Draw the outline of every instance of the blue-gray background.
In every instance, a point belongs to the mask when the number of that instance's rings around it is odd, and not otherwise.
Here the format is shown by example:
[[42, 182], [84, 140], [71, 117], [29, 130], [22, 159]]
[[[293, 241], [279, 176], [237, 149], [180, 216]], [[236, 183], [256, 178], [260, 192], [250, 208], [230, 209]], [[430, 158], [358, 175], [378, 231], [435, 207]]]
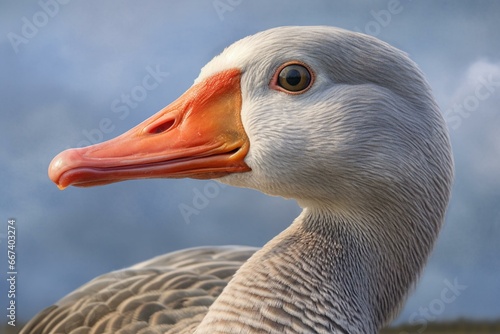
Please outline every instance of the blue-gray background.
[[[1, 323], [5, 321], [7, 294], [5, 287], [7, 218], [17, 218], [17, 315], [19, 320], [26, 320], [67, 293], [99, 274], [127, 266], [165, 252], [198, 245], [231, 244], [262, 245], [287, 226], [300, 211], [294, 202], [266, 196], [251, 190], [217, 186], [213, 181], [175, 180], [134, 181], [87, 189], [75, 188], [60, 191], [49, 181], [46, 171], [50, 160], [62, 150], [85, 142], [109, 139], [125, 131], [172, 101], [191, 85], [201, 67], [226, 46], [243, 37], [268, 28], [283, 25], [333, 25], [374, 35], [409, 53], [425, 72], [450, 127], [456, 162], [456, 180], [446, 224], [423, 276], [398, 321], [423, 322], [461, 317], [476, 318], [498, 318], [500, 314], [500, 115], [500, 1], [386, 1], [354, 2], [325, 0], [295, 1], [206, 0], [202, 1], [121, 1], [43, 0], [38, 1], [2, 1], [0, 8], [0, 90], [1, 112], [0, 135], [0, 221]], [[152, 69], [163, 72], [153, 90], [143, 90], [143, 80]], [[185, 219], [181, 213], [180, 207], [199, 210]], [[128, 106], [121, 99], [126, 95], [133, 96]]]

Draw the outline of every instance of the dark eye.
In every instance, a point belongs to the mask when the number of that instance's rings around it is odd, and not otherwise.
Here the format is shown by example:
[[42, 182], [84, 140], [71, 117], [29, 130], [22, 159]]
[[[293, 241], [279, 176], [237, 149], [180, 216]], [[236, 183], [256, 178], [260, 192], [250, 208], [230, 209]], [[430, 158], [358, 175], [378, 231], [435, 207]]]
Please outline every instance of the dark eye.
[[299, 64], [290, 64], [282, 68], [279, 73], [277, 79], [277, 85], [285, 90], [289, 92], [296, 93], [301, 92], [309, 88], [312, 80], [312, 76], [308, 68], [303, 65]]

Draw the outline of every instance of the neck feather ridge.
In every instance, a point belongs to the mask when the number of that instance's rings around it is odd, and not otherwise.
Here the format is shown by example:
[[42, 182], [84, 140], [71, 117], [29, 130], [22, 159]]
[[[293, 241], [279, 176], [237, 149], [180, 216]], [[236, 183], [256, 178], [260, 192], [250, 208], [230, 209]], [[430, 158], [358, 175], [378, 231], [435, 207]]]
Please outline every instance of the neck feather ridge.
[[[402, 239], [401, 231], [394, 227], [404, 222], [366, 221], [367, 217], [358, 217], [359, 221], [324, 211], [305, 209], [292, 225], [268, 243], [243, 265], [213, 305], [195, 333], [225, 333], [242, 331], [248, 333], [284, 333], [287, 329], [299, 333], [375, 333], [396, 314], [409, 289], [418, 275], [426, 259], [415, 255], [423, 251], [411, 242], [418, 242], [416, 238]], [[409, 221], [410, 225], [417, 223]]]

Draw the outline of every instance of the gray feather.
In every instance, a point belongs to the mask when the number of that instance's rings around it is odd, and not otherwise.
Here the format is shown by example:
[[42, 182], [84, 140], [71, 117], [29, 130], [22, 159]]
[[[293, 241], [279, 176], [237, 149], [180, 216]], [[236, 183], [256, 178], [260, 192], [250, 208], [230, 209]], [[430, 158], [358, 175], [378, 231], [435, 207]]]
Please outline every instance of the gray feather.
[[[257, 189], [267, 194], [296, 199], [304, 210], [292, 225], [258, 251], [246, 248], [201, 248], [169, 254], [118, 272], [111, 273], [96, 279], [41, 313], [29, 323], [22, 333], [343, 333], [357, 334], [376, 333], [397, 315], [426, 262], [443, 223], [453, 176], [453, 163], [447, 129], [430, 89], [422, 74], [406, 54], [372, 37], [329, 27], [281, 27], [262, 32], [236, 42], [204, 67], [196, 83], [205, 80], [220, 71], [237, 68], [241, 71], [242, 122], [251, 145], [245, 161], [252, 171], [228, 175], [218, 180], [227, 184]], [[277, 69], [289, 61], [302, 62], [312, 69], [314, 82], [309, 91], [293, 95], [272, 89], [270, 83]]]

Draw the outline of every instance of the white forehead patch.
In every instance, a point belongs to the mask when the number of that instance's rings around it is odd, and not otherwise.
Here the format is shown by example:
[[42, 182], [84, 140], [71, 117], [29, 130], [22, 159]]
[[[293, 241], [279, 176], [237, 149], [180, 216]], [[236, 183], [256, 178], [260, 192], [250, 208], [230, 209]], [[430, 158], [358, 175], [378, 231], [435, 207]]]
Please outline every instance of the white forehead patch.
[[195, 84], [219, 72], [230, 69], [237, 68], [244, 72], [248, 65], [252, 63], [256, 63], [257, 59], [264, 63], [272, 64], [273, 58], [303, 56], [308, 54], [311, 48], [318, 47], [321, 39], [318, 39], [318, 45], [310, 45], [314, 43], [315, 37], [337, 34], [341, 34], [344, 31], [338, 28], [317, 26], [315, 27], [293, 26], [270, 29], [244, 38], [234, 43], [228, 47], [219, 55], [214, 58], [207, 64], [203, 67], [199, 76], [195, 81]]
[[236, 68], [242, 70], [249, 56], [255, 52], [255, 44], [251, 40], [251, 36], [242, 39], [234, 43], [225, 49], [222, 53], [215, 57], [201, 69], [201, 71], [197, 79], [195, 79], [195, 84], [215, 74], [225, 70]]

